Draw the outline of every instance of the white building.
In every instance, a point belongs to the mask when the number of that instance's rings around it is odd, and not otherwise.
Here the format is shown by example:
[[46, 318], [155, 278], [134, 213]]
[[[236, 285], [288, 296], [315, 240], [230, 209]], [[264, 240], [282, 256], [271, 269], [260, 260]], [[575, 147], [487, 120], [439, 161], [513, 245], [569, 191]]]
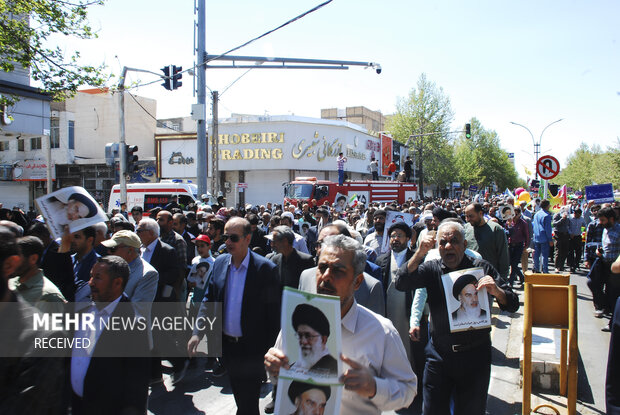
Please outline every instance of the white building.
[[[293, 116], [240, 116], [240, 117], [219, 120], [218, 142], [220, 181], [220, 188], [226, 190], [227, 206], [236, 205], [240, 203], [262, 204], [269, 201], [281, 203], [283, 199], [282, 184], [300, 176], [310, 176], [334, 181], [338, 180], [336, 159], [341, 151], [349, 159], [345, 166], [345, 172], [352, 181], [370, 179], [369, 165], [371, 157], [380, 158], [380, 142], [378, 138], [368, 134], [364, 128], [349, 122]], [[158, 128], [156, 136], [158, 177], [195, 180], [197, 176], [195, 123], [185, 118], [159, 121], [169, 128]], [[208, 185], [210, 191], [212, 134], [209, 134], [208, 157], [209, 162]], [[240, 188], [239, 182], [248, 186]]]

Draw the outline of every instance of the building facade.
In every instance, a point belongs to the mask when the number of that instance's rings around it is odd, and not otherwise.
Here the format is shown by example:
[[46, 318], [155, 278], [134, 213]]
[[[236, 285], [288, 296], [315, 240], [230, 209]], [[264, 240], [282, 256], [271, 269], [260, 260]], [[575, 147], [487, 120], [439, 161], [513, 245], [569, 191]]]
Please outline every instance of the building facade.
[[373, 132], [379, 132], [385, 130], [386, 117], [379, 111], [374, 111], [362, 106], [357, 106], [355, 107], [348, 107], [344, 109], [333, 108], [321, 109], [321, 118], [326, 119], [346, 121], [362, 126], [368, 131]]
[[[293, 116], [244, 116], [220, 120], [217, 140], [219, 172], [219, 188], [226, 193], [228, 206], [246, 203], [261, 204], [268, 202], [282, 203], [283, 197], [283, 184], [301, 176], [310, 176], [334, 181], [338, 180], [336, 159], [341, 151], [348, 158], [344, 171], [350, 180], [370, 180], [369, 164], [372, 157], [380, 159], [380, 140], [359, 126], [348, 122]], [[160, 125], [167, 125], [166, 129], [159, 128], [156, 136], [158, 177], [164, 179], [170, 178], [196, 180], [197, 175], [196, 130], [176, 133], [170, 129], [171, 125], [192, 126], [180, 119], [160, 120]], [[210, 132], [208, 150], [209, 170], [206, 175], [211, 178], [211, 154], [214, 138]]]

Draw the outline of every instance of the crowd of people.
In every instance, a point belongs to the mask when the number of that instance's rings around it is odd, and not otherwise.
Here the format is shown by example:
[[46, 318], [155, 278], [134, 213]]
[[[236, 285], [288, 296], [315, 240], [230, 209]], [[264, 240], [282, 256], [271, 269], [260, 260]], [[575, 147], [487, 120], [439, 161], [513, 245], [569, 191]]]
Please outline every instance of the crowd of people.
[[[373, 414], [410, 406], [415, 397], [422, 400], [424, 414], [485, 414], [491, 366], [491, 328], [453, 332], [449, 322], [466, 316], [490, 314], [492, 301], [507, 312], [516, 312], [520, 304], [515, 290], [522, 289], [530, 255], [534, 272], [548, 273], [550, 260], [556, 271], [587, 269], [596, 317], [609, 317], [611, 331], [616, 300], [620, 295], [620, 231], [618, 203], [598, 205], [574, 200], [553, 214], [547, 199], [516, 205], [511, 197], [499, 196], [471, 199], [430, 199], [401, 203], [373, 203], [351, 207], [269, 204], [227, 207], [221, 197], [215, 205], [200, 203], [182, 207], [173, 199], [165, 206], [144, 212], [141, 206], [123, 206], [106, 221], [54, 240], [42, 219], [23, 214], [14, 222], [8, 214], [0, 223], [1, 299], [5, 302], [15, 302], [44, 311], [59, 310], [65, 302], [94, 302], [93, 312], [115, 314], [115, 303], [134, 302], [136, 315], [156, 318], [154, 304], [163, 302], [189, 304], [174, 311], [180, 315], [203, 316], [208, 302], [222, 302], [222, 357], [208, 359], [208, 369], [215, 376], [228, 376], [239, 414], [259, 414], [260, 385], [269, 379], [277, 390], [279, 368], [290, 364], [281, 349], [280, 329], [281, 295], [284, 287], [340, 297], [342, 322], [343, 414]], [[65, 413], [70, 406], [73, 414], [146, 413], [149, 385], [162, 381], [162, 360], [173, 364], [172, 383], [182, 382], [189, 366], [194, 363], [204, 333], [197, 327], [181, 341], [156, 332], [143, 339], [150, 357], [114, 360], [76, 354], [54, 367], [54, 377], [41, 374], [51, 366], [36, 359], [0, 359], [0, 413]], [[325, 328], [308, 320], [298, 338], [310, 366], [325, 357], [320, 343], [325, 336]], [[448, 306], [440, 277], [448, 272], [481, 267], [484, 277], [464, 276], [454, 284], [452, 295], [462, 306], [452, 311]], [[412, 214], [413, 222], [385, 223], [389, 210]], [[295, 396], [289, 391], [292, 403], [301, 405], [303, 393], [313, 391], [303, 387]], [[478, 292], [486, 288], [489, 309], [482, 309]], [[169, 344], [184, 352], [171, 357], [162, 352]], [[23, 339], [15, 338], [1, 347], [24, 347]], [[273, 412], [274, 401], [264, 411]]]

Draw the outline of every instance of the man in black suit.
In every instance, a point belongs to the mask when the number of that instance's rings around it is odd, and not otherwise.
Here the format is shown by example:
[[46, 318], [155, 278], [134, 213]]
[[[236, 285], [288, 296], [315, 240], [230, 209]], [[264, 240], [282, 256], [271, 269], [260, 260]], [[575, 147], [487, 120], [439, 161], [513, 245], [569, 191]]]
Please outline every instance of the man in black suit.
[[[276, 338], [280, 327], [280, 313], [281, 291], [275, 273], [275, 266], [268, 260], [250, 251], [251, 230], [250, 223], [245, 219], [234, 217], [226, 223], [223, 236], [228, 252], [217, 257], [213, 265], [213, 272], [203, 302], [222, 302], [223, 320], [222, 346], [224, 363], [230, 376], [230, 381], [239, 415], [251, 414], [259, 415], [259, 401], [261, 381], [265, 375], [263, 360], [264, 355]], [[203, 333], [195, 327], [193, 335], [188, 343], [188, 353], [194, 355]], [[206, 315], [206, 304], [202, 304], [198, 318]]]
[[[88, 282], [90, 278], [90, 273], [92, 268], [100, 256], [94, 249], [96, 234], [95, 227], [91, 226], [75, 232], [73, 232], [70, 247], [71, 251], [75, 252], [72, 256], [73, 268], [76, 288], [75, 293], [75, 301], [78, 302], [87, 300], [90, 293]], [[67, 252], [65, 245], [61, 244], [58, 252]]]
[[269, 237], [271, 241], [271, 247], [275, 251], [267, 256], [276, 266], [276, 270], [280, 283], [282, 287], [286, 286], [297, 289], [299, 285], [299, 281], [302, 271], [314, 267], [314, 261], [312, 257], [293, 248], [294, 236], [292, 229], [287, 226], [280, 225], [274, 229]]
[[[176, 284], [179, 277], [178, 259], [174, 248], [159, 239], [160, 228], [157, 222], [150, 218], [144, 218], [139, 223], [136, 231], [142, 243], [142, 259], [148, 262], [158, 271], [159, 279], [154, 303], [161, 302], [175, 302], [177, 298]], [[158, 350], [172, 348], [176, 349], [175, 340], [165, 330], [153, 330], [154, 349], [151, 376], [151, 382], [162, 382], [161, 361]], [[180, 382], [184, 376], [189, 361], [179, 357], [172, 357], [168, 359], [173, 365], [174, 370], [173, 377], [173, 384]], [[163, 318], [167, 315], [160, 315], [154, 310], [152, 314], [153, 318]], [[183, 310], [179, 310], [180, 316]]]
[[146, 330], [118, 330], [106, 329], [104, 324], [99, 325], [99, 319], [135, 319], [136, 315], [123, 291], [129, 277], [130, 270], [126, 261], [116, 255], [99, 258], [92, 270], [89, 283], [94, 304], [85, 312], [93, 314], [95, 332], [99, 332], [99, 336], [93, 335], [85, 326], [75, 332], [75, 338], [94, 338], [91, 342], [92, 355], [83, 349], [74, 348], [71, 359], [71, 384], [73, 392], [72, 413], [76, 415], [119, 414], [145, 414], [147, 405], [149, 372], [148, 357], [148, 339]]

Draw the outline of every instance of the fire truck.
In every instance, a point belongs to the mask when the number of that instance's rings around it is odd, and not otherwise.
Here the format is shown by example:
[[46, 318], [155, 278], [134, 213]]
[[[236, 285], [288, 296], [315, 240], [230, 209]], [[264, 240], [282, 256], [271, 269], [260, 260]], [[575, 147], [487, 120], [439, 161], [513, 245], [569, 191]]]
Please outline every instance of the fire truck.
[[346, 182], [341, 186], [337, 183], [325, 180], [319, 180], [315, 177], [297, 177], [295, 180], [284, 185], [284, 203], [288, 202], [294, 205], [299, 205], [312, 200], [316, 200], [316, 205], [322, 205], [326, 201], [330, 204], [335, 202], [338, 194], [347, 196], [349, 200], [357, 196], [357, 201], [366, 205], [372, 202], [384, 203], [396, 201], [398, 203], [403, 203], [409, 199], [418, 200], [417, 184], [391, 181], [350, 181]]

